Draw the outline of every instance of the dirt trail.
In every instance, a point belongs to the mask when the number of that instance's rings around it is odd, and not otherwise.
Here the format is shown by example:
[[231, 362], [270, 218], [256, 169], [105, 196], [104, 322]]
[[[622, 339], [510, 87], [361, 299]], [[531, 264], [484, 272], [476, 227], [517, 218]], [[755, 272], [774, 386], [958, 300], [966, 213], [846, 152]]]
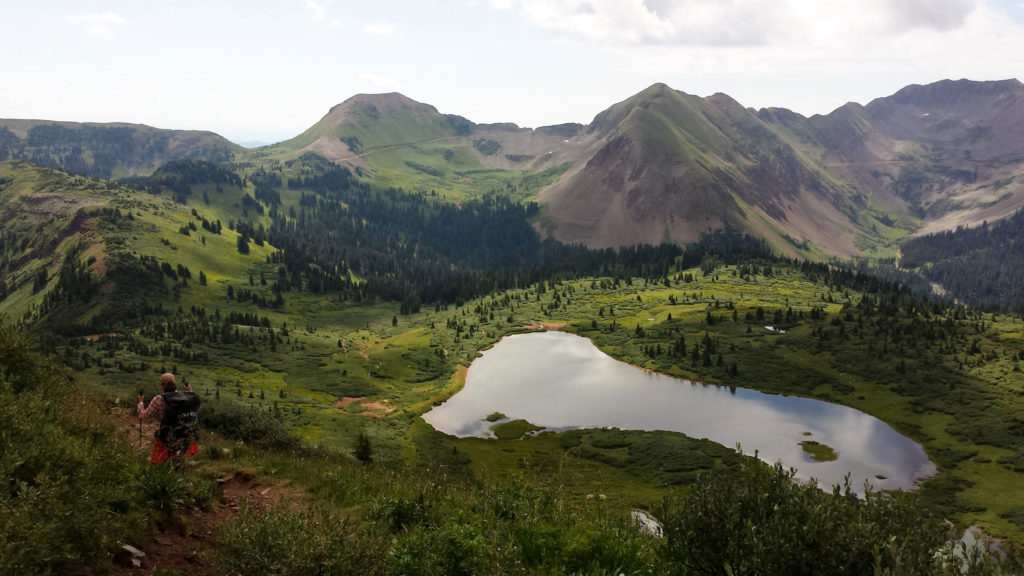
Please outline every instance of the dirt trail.
[[[191, 510], [158, 527], [145, 540], [130, 543], [146, 554], [138, 567], [132, 565], [130, 553], [116, 555], [116, 567], [112, 574], [118, 575], [163, 573], [172, 574], [211, 574], [214, 567], [211, 553], [220, 547], [220, 528], [225, 521], [236, 518], [240, 507], [247, 504], [250, 510], [260, 513], [282, 505], [297, 509], [307, 506], [309, 495], [293, 487], [266, 482], [249, 471], [238, 469], [214, 469], [205, 465], [202, 450], [190, 464], [193, 473], [207, 475], [216, 481], [220, 489], [220, 495], [207, 510]], [[139, 437], [139, 421], [134, 409], [113, 408], [110, 415], [116, 426], [127, 438], [140, 458], [148, 459], [156, 423], [151, 419], [143, 422], [141, 443]]]
[[458, 136], [449, 136], [413, 142], [401, 143], [372, 148], [360, 153], [336, 159], [339, 161], [349, 161], [363, 158], [377, 152], [389, 150], [404, 147], [409, 147], [429, 143], [448, 140], [453, 140], [459, 138]]
[[348, 146], [337, 140], [325, 137], [319, 138], [302, 149], [305, 151], [312, 151], [337, 164], [344, 164], [365, 169], [372, 169], [369, 164], [363, 163], [363, 158], [378, 152], [405, 147], [412, 147], [416, 145], [461, 138], [457, 136], [449, 136], [419, 141], [393, 144], [371, 148], [355, 154]]

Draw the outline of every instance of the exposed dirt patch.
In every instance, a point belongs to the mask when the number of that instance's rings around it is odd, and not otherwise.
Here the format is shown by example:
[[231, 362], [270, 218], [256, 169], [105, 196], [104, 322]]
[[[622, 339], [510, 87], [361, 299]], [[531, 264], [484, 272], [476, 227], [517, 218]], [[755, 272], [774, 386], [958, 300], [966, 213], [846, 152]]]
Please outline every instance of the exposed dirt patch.
[[357, 167], [363, 170], [373, 170], [366, 162], [362, 160], [361, 156], [356, 154], [343, 142], [335, 138], [321, 137], [305, 148], [304, 151], [312, 151], [337, 164], [349, 167], [353, 169]]
[[98, 198], [79, 198], [69, 197], [59, 194], [39, 193], [41, 194], [24, 194], [20, 198], [27, 212], [41, 214], [65, 214], [78, 211], [85, 207], [105, 204], [106, 200]]
[[[87, 215], [84, 209], [79, 206], [73, 217], [63, 230], [58, 231], [47, 244], [36, 247], [31, 254], [31, 258], [46, 257], [51, 257], [58, 252], [58, 247], [69, 237], [81, 235], [91, 231], [93, 224], [93, 219]], [[42, 209], [36, 213], [63, 215], [68, 215], [62, 210], [52, 212], [48, 209]], [[50, 197], [64, 198], [58, 195], [44, 195]], [[77, 199], [68, 199], [68, 201], [73, 202]], [[92, 199], [85, 199], [87, 202]], [[103, 201], [96, 201], [97, 204]]]
[[120, 334], [114, 333], [108, 333], [106, 334], [93, 334], [82, 336], [83, 339], [91, 341], [98, 341], [102, 337], [106, 336], [107, 337], [115, 337], [120, 336]]
[[387, 404], [387, 399], [379, 402], [361, 402], [360, 406], [368, 409], [360, 414], [364, 415], [368, 415], [380, 417], [384, 414], [392, 412], [395, 408]]
[[564, 327], [567, 323], [563, 322], [553, 322], [543, 321], [538, 323], [534, 322], [523, 326], [524, 328], [537, 331], [542, 330], [550, 330], [557, 331]]
[[358, 397], [348, 397], [346, 396], [334, 402], [333, 406], [336, 408], [343, 408], [362, 399], [362, 396]]
[[88, 248], [85, 255], [95, 258], [90, 268], [92, 273], [101, 278], [105, 277], [107, 272], [107, 267], [102, 242], [96, 242]]

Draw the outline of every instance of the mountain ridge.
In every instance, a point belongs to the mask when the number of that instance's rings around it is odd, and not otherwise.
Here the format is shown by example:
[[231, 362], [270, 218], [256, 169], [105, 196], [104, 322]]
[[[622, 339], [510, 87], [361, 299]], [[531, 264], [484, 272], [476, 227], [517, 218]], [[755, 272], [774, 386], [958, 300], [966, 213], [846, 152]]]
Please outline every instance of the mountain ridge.
[[25, 159], [43, 166], [67, 170], [93, 177], [110, 178], [149, 174], [162, 164], [179, 159], [190, 159], [227, 162], [244, 153], [244, 148], [211, 131], [162, 129], [142, 124], [115, 122], [106, 123], [16, 119], [0, 119], [0, 161], [8, 159]]
[[[1015, 79], [982, 82], [960, 79], [909, 86], [864, 104], [850, 102], [825, 115], [804, 116], [784, 108], [749, 109], [722, 92], [700, 98], [658, 82], [597, 114], [590, 123], [525, 128], [512, 123], [478, 124], [397, 93], [357, 94], [330, 108], [321, 120], [292, 139], [248, 151], [211, 133], [167, 131], [131, 124], [85, 124], [0, 119], [0, 158], [23, 157], [41, 164], [106, 178], [150, 173], [161, 163], [182, 158], [223, 161], [280, 162], [312, 152], [383, 186], [454, 191], [456, 197], [474, 197], [539, 173], [551, 175], [519, 198], [538, 200], [545, 211], [540, 231], [559, 240], [599, 247], [694, 240], [707, 231], [726, 228], [765, 237], [779, 252], [798, 257], [893, 255], [893, 242], [899, 238], [1002, 219], [1024, 204], [1024, 141], [1015, 136], [1024, 130], [1024, 84]], [[27, 132], [49, 133], [52, 150], [32, 151]], [[121, 141], [97, 144], [90, 131], [112, 137], [119, 129]], [[62, 146], [59, 137], [79, 138], [73, 146]], [[76, 157], [74, 145], [87, 150]]]
[[[825, 115], [804, 116], [784, 108], [748, 109], [723, 92], [699, 98], [658, 82], [597, 114], [589, 124], [562, 126], [556, 138], [540, 139], [552, 133], [547, 127], [521, 128], [514, 124], [477, 125], [467, 120], [463, 132], [434, 131], [433, 138], [470, 149], [483, 168], [513, 169], [529, 158], [527, 169], [539, 169], [542, 160], [570, 163], [563, 175], [536, 196], [546, 212], [544, 231], [559, 240], [597, 247], [696, 240], [701, 233], [725, 227], [764, 236], [781, 252], [800, 257], [891, 255], [892, 238], [1003, 218], [1024, 202], [1024, 191], [1014, 185], [1008, 198], [983, 192], [992, 182], [1009, 179], [1018, 168], [1018, 151], [1010, 137], [997, 138], [1016, 127], [1016, 121], [1000, 121], [1006, 130], [989, 126], [998, 118], [1024, 118], [1017, 108], [1019, 80], [1000, 81], [947, 80], [925, 85], [914, 85], [866, 104], [848, 103]], [[980, 171], [976, 179], [950, 148], [973, 137], [978, 152], [1011, 166]], [[926, 129], [911, 125], [921, 106], [929, 106], [972, 125], [973, 132], [951, 132], [955, 119]], [[486, 138], [503, 154], [486, 155], [472, 149], [473, 141]], [[975, 110], [1001, 98], [1005, 105], [1002, 117]], [[367, 105], [397, 95], [360, 95], [345, 102]], [[435, 127], [446, 117], [430, 107]], [[414, 146], [423, 140], [404, 139], [403, 146]]]

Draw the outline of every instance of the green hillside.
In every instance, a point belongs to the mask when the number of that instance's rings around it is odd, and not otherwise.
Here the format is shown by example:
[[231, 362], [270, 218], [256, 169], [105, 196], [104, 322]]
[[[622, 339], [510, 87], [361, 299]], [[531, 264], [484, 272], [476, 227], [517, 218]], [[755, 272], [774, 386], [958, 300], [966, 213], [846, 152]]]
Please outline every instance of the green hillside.
[[124, 179], [150, 175], [159, 165], [180, 160], [205, 161], [243, 172], [259, 166], [272, 170], [313, 154], [351, 171], [365, 185], [426, 193], [448, 202], [465, 202], [496, 192], [518, 200], [537, 200], [543, 210], [538, 226], [556, 240], [597, 248], [696, 241], [705, 233], [727, 228], [764, 238], [781, 254], [820, 261], [833, 257], [897, 258], [900, 243], [917, 233], [935, 233], [1009, 218], [1024, 201], [1019, 132], [1024, 118], [1024, 85], [1017, 81], [947, 81], [908, 87], [864, 105], [850, 103], [827, 115], [805, 117], [783, 109], [753, 111], [723, 93], [699, 98], [658, 83], [598, 114], [590, 124], [524, 128], [511, 124], [477, 124], [398, 94], [359, 94], [333, 107], [319, 122], [291, 140], [249, 151], [208, 132], [162, 130], [131, 124], [87, 124], [33, 120], [0, 120], [0, 160], [18, 159], [94, 177]]
[[[710, 236], [700, 246], [597, 252], [540, 242], [529, 227], [530, 209], [496, 198], [457, 207], [428, 195], [374, 189], [343, 169], [311, 157], [293, 162], [250, 167], [237, 174], [207, 164], [174, 163], [128, 188], [15, 162], [0, 164], [0, 266], [4, 280], [0, 312], [11, 322], [22, 322], [40, 336], [43, 349], [71, 369], [75, 380], [106, 398], [129, 398], [141, 387], [150, 394], [159, 373], [170, 369], [201, 394], [213, 445], [230, 447], [231, 438], [288, 450], [300, 445], [346, 460], [360, 434], [368, 434], [380, 472], [413, 469], [491, 487], [493, 479], [521, 473], [532, 479], [563, 469], [557, 497], [570, 506], [602, 493], [609, 509], [652, 508], [718, 462], [734, 468], [727, 451], [703, 444], [671, 448], [681, 459], [666, 475], [664, 451], [683, 437], [628, 434], [623, 438], [545, 434], [521, 440], [487, 441], [446, 437], [427, 426], [418, 416], [459, 390], [467, 367], [481, 349], [536, 322], [552, 322], [590, 338], [608, 354], [632, 364], [704, 382], [813, 397], [846, 404], [881, 418], [923, 445], [941, 472], [923, 484], [919, 498], [930, 512], [965, 525], [976, 523], [1013, 544], [1021, 539], [1020, 510], [1024, 505], [1018, 414], [1024, 386], [1018, 365], [1023, 358], [1022, 318], [926, 303], [895, 287], [854, 273], [769, 258], [761, 244], [729, 235]], [[286, 456], [254, 457], [243, 464], [306, 483], [315, 492], [328, 480], [286, 471], [301, 467]], [[276, 429], [266, 433], [245, 423], [244, 413]], [[783, 335], [765, 333], [767, 323], [786, 329]]]
[[472, 130], [474, 124], [460, 117], [440, 114], [433, 106], [417, 102], [396, 93], [376, 95], [358, 95], [332, 108], [327, 115], [316, 124], [295, 138], [281, 143], [280, 148], [296, 150], [309, 145], [318, 138], [336, 138], [345, 141], [354, 153], [376, 148], [408, 143], [416, 143], [458, 136], [468, 135]]
[[352, 170], [376, 186], [427, 192], [452, 202], [477, 198], [489, 192], [499, 191], [519, 199], [531, 198], [545, 186], [556, 180], [568, 166], [563, 164], [549, 164], [533, 169], [526, 165], [513, 168], [490, 166], [480, 161], [501, 148], [498, 142], [477, 134], [477, 126], [464, 118], [440, 113], [432, 106], [416, 102], [399, 94], [357, 95], [336, 106], [316, 124], [293, 139], [251, 152], [249, 157], [258, 161], [289, 161], [311, 152]]
[[159, 166], [172, 160], [189, 159], [216, 162], [225, 162], [244, 155], [244, 149], [211, 132], [158, 129], [143, 125], [119, 123], [106, 124], [4, 119], [0, 119], [0, 162], [10, 159], [26, 160], [37, 164], [97, 178], [118, 178], [128, 176], [149, 174]]
[[[657, 85], [601, 114], [589, 127], [543, 132], [504, 126], [481, 127], [395, 94], [351, 98], [297, 139], [241, 154], [200, 140], [166, 157], [158, 146], [118, 149], [148, 132], [66, 126], [40, 141], [0, 127], [0, 145], [56, 166], [120, 179], [96, 180], [14, 159], [0, 165], [0, 397], [18, 418], [3, 420], [1, 466], [11, 481], [0, 525], [0, 573], [67, 573], [77, 565], [106, 566], [122, 541], [150, 546], [176, 525], [207, 522], [225, 530], [192, 546], [204, 572], [303, 573], [310, 561], [355, 573], [692, 573], [727, 565], [732, 573], [788, 573], [815, 560], [820, 574], [851, 567], [900, 573], [955, 573], [942, 541], [972, 524], [1001, 539], [1012, 555], [1024, 543], [1024, 454], [1020, 440], [1024, 317], [923, 300], [903, 287], [820, 263], [835, 254], [893, 256], [895, 244], [923, 224], [898, 199], [869, 192], [894, 166], [867, 176], [853, 165], [911, 133], [874, 134], [883, 111], [915, 131], [914, 116], [888, 101], [824, 123], [776, 112], [756, 114], [722, 94], [700, 99]], [[458, 439], [436, 432], [420, 416], [459, 391], [474, 357], [504, 336], [535, 329], [541, 324], [585, 336], [611, 356], [642, 368], [705, 383], [817, 398], [850, 406], [880, 418], [922, 445], [939, 470], [911, 495], [881, 496], [862, 506], [847, 496], [794, 486], [786, 474], [712, 443], [675, 434], [606, 430], [547, 432], [522, 419], [496, 424], [497, 439]], [[178, 476], [153, 471], [124, 439], [140, 444], [124, 407], [141, 387], [149, 397], [163, 371], [172, 371], [203, 397], [204, 449], [195, 468]], [[963, 291], [983, 291], [1014, 275], [985, 264], [994, 239], [1012, 248], [1017, 218], [1005, 226], [908, 243], [905, 261], [935, 278], [951, 278], [974, 256], [979, 269]], [[539, 237], [542, 225], [558, 239], [567, 229], [633, 244], [640, 229], [651, 246], [596, 250]], [[632, 529], [628, 513], [649, 510], [663, 523], [667, 539], [654, 539]], [[798, 526], [835, 526], [826, 542], [801, 540]], [[279, 507], [258, 498], [265, 484], [293, 499], [297, 507]], [[80, 406], [43, 400], [68, 396], [70, 379], [88, 400]], [[1000, 198], [1017, 190], [1007, 162], [1000, 164]], [[708, 554], [715, 537], [738, 543], [730, 553]], [[227, 501], [240, 511], [213, 518]], [[901, 95], [920, 108], [930, 97]], [[980, 559], [975, 574], [997, 570]], [[76, 511], [53, 523], [71, 501]], [[343, 536], [320, 527], [344, 524]], [[1015, 310], [1010, 295], [997, 306]]]
[[[111, 423], [123, 424], [121, 408], [81, 389], [71, 394], [66, 372], [48, 366], [23, 333], [0, 323], [0, 399], [16, 416], [0, 421], [5, 446], [0, 464], [13, 489], [0, 492], [4, 515], [0, 522], [0, 574], [97, 572], [112, 573], [132, 570], [163, 573], [372, 574], [497, 573], [520, 574], [612, 573], [651, 574], [691, 573], [694, 565], [727, 566], [734, 573], [792, 573], [795, 567], [862, 573], [874, 567], [901, 573], [959, 574], [953, 550], [940, 548], [947, 530], [939, 519], [922, 511], [913, 495], [869, 495], [866, 501], [792, 482], [790, 474], [700, 441], [646, 434], [627, 439], [632, 446], [671, 446], [677, 453], [722, 459], [718, 467], [653, 511], [663, 524], [664, 539], [642, 531], [620, 503], [618, 488], [628, 477], [572, 455], [576, 446], [623, 446], [623, 433], [545, 435], [529, 441], [482, 441], [453, 448], [449, 455], [497, 444], [502, 450], [482, 448], [509, 461], [510, 475], [470, 483], [436, 465], [402, 469], [374, 462], [371, 450], [360, 463], [332, 451], [296, 447], [271, 416], [259, 411], [227, 410], [215, 399], [205, 399], [202, 413], [224, 422], [245, 423], [249, 436], [238, 427], [225, 434], [206, 431], [203, 450], [193, 465], [177, 471], [146, 463]], [[999, 566], [977, 556], [972, 562], [971, 574], [1001, 574]], [[709, 544], [728, 540], [728, 549]], [[580, 498], [576, 486], [590, 492]], [[816, 526], [808, 539], [806, 525]]]

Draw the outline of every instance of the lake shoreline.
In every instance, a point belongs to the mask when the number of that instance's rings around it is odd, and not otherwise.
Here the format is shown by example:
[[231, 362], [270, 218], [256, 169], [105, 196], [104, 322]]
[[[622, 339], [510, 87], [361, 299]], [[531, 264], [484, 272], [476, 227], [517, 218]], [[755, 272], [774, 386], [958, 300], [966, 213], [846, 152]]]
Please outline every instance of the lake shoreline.
[[[742, 446], [745, 453], [756, 453], [766, 463], [780, 462], [799, 471], [803, 479], [817, 478], [823, 485], [841, 484], [847, 472], [853, 474], [855, 486], [866, 480], [879, 489], [911, 489], [937, 471], [920, 444], [902, 435], [882, 420], [848, 406], [800, 396], [769, 394], [755, 389], [692, 381], [623, 362], [603, 352], [587, 337], [561, 330], [546, 330], [505, 336], [474, 360], [460, 391], [422, 416], [426, 422], [439, 431], [459, 437], [487, 435], [485, 416], [497, 412], [550, 429], [589, 428], [617, 428], [625, 430], [662, 430], [710, 440], [724, 446]], [[808, 431], [813, 431], [814, 441], [833, 447], [840, 456], [834, 461], [813, 462], [802, 448]]]

